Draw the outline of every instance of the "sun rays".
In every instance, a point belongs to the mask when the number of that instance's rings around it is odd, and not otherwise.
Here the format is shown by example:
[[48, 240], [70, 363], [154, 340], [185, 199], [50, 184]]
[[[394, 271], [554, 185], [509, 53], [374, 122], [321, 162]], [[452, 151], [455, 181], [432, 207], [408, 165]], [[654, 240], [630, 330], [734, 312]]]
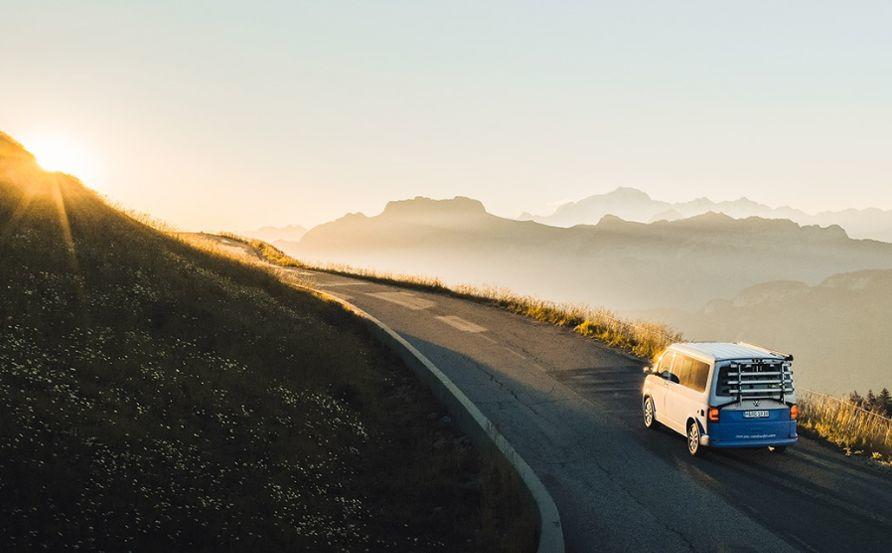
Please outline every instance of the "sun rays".
[[[62, 241], [66, 251], [71, 274], [75, 276], [75, 293], [80, 304], [83, 308], [87, 302], [86, 293], [78, 260], [75, 243], [73, 236], [67, 207], [63, 180], [68, 177], [57, 174], [51, 174], [47, 176], [50, 180], [50, 192]], [[86, 309], [82, 309], [82, 315], [86, 317]]]
[[87, 180], [95, 174], [96, 165], [83, 148], [59, 135], [44, 135], [31, 138], [25, 142], [25, 146], [35, 157], [39, 165], [48, 172], [61, 172], [73, 175], [83, 180]]
[[34, 221], [42, 218], [53, 227], [56, 240], [62, 248], [59, 252], [63, 257], [73, 278], [74, 292], [78, 302], [82, 307], [86, 304], [87, 298], [79, 262], [70, 214], [72, 210], [72, 203], [86, 201], [82, 185], [75, 179], [65, 174], [48, 172], [37, 166], [28, 156], [22, 156], [16, 160], [0, 164], [0, 189], [10, 202], [4, 217], [0, 217], [0, 247], [4, 247], [28, 229], [21, 226], [28, 220]]

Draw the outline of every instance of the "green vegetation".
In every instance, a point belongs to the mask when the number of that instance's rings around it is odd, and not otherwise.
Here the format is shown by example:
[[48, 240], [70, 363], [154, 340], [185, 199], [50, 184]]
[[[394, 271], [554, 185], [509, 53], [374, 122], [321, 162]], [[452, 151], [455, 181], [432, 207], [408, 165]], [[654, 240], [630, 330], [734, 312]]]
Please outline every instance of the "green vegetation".
[[455, 429], [429, 392], [346, 311], [285, 284], [269, 272], [202, 250], [112, 209], [70, 176], [42, 172], [18, 144], [0, 135], [0, 550], [279, 551], [515, 551], [535, 548], [535, 513], [508, 469], [479, 455]]
[[886, 418], [892, 418], [892, 395], [888, 388], [884, 388], [876, 395], [871, 388], [866, 395], [862, 396], [856, 391], [849, 394], [848, 401], [856, 405], [862, 409], [878, 414]]
[[258, 240], [249, 240], [225, 233], [225, 237], [251, 246], [260, 258], [280, 267], [311, 269], [388, 284], [397, 284], [404, 287], [454, 296], [496, 306], [539, 321], [572, 329], [583, 336], [589, 337], [642, 358], [653, 359], [669, 345], [680, 340], [682, 335], [661, 324], [644, 321], [628, 321], [605, 309], [593, 309], [582, 306], [552, 302], [498, 288], [483, 288], [466, 285], [451, 287], [439, 280], [408, 275], [396, 275], [342, 265], [313, 266], [292, 258], [274, 246]]
[[[807, 391], [799, 395], [800, 414], [799, 425], [806, 433], [812, 433], [845, 449], [848, 454], [866, 452], [874, 460], [888, 464], [892, 461], [892, 420], [875, 409], [866, 409], [865, 404], [841, 399], [814, 392]], [[861, 398], [855, 393], [856, 398]]]

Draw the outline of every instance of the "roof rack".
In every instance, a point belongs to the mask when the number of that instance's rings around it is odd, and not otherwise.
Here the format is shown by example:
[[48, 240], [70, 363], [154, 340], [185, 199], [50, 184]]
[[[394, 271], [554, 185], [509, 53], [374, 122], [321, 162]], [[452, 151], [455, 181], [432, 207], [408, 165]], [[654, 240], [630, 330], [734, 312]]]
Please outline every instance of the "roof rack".
[[743, 361], [732, 362], [721, 370], [717, 391], [721, 395], [736, 396], [738, 402], [744, 399], [776, 399], [786, 403], [786, 395], [794, 393], [792, 371], [788, 360], [754, 360], [749, 362]]
[[778, 356], [782, 358], [786, 361], [793, 361], [794, 359], [793, 354], [787, 354], [783, 353], [750, 343], [739, 341], [741, 342], [737, 342], [738, 345], [748, 347], [755, 349], [759, 349], [771, 354]]

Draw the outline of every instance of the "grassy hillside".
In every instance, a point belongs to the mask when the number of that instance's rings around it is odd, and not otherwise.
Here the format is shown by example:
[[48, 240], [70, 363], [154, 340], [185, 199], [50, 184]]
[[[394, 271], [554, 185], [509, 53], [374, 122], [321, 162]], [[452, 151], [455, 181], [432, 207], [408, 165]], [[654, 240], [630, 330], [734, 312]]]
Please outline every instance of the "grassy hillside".
[[193, 248], [113, 210], [69, 176], [43, 173], [18, 145], [0, 133], [0, 550], [84, 550], [315, 551], [524, 550], [533, 544], [533, 514], [506, 472], [484, 462], [452, 428], [430, 395], [397, 360], [373, 342], [361, 326], [344, 311], [288, 287], [265, 272]]

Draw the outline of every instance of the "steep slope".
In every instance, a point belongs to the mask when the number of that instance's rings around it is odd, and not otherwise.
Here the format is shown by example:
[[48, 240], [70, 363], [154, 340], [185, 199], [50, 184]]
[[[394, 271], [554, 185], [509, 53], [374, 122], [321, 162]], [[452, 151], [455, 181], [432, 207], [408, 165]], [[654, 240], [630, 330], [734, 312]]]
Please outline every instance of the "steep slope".
[[646, 317], [667, 321], [693, 339], [742, 340], [753, 341], [795, 353], [798, 379], [801, 385], [839, 395], [854, 390], [878, 389], [892, 385], [892, 372], [889, 367], [888, 340], [892, 333], [892, 270], [853, 272], [831, 276], [814, 287], [800, 282], [770, 282], [747, 288], [729, 300], [715, 300], [697, 312], [670, 311], [643, 313]]
[[656, 200], [640, 190], [632, 188], [619, 188], [611, 192], [590, 196], [581, 200], [562, 204], [551, 215], [537, 216], [526, 213], [520, 216], [521, 220], [533, 220], [544, 224], [566, 227], [582, 224], [593, 224], [608, 214], [630, 221], [649, 222], [687, 218], [711, 212], [723, 213], [734, 218], [758, 217], [772, 219], [788, 219], [802, 225], [841, 226], [854, 238], [875, 239], [892, 243], [892, 210], [883, 210], [875, 208], [828, 211], [812, 214], [789, 207], [772, 207], [742, 197], [736, 200], [716, 202], [708, 198], [697, 198], [689, 201], [673, 203]]
[[418, 198], [389, 204], [381, 214], [373, 217], [353, 214], [310, 230], [298, 245], [285, 248], [292, 255], [316, 261], [345, 263], [392, 271], [437, 276], [454, 283], [494, 284], [553, 299], [596, 304], [619, 309], [642, 309], [658, 307], [698, 307], [712, 298], [726, 296], [753, 284], [777, 279], [798, 280], [815, 283], [834, 273], [873, 268], [892, 268], [892, 244], [850, 239], [840, 227], [802, 227], [790, 221], [753, 218], [738, 220], [714, 212], [683, 220], [645, 224], [626, 221], [607, 215], [596, 225], [561, 228], [500, 218], [487, 213], [481, 203], [464, 198], [438, 201]]
[[0, 133], [0, 514], [0, 550], [279, 551], [383, 551], [524, 549], [532, 527], [525, 501], [469, 448], [465, 439], [453, 431], [431, 395], [346, 312], [284, 285], [269, 274], [215, 254], [200, 251], [113, 210], [71, 177], [43, 172], [19, 145]]

